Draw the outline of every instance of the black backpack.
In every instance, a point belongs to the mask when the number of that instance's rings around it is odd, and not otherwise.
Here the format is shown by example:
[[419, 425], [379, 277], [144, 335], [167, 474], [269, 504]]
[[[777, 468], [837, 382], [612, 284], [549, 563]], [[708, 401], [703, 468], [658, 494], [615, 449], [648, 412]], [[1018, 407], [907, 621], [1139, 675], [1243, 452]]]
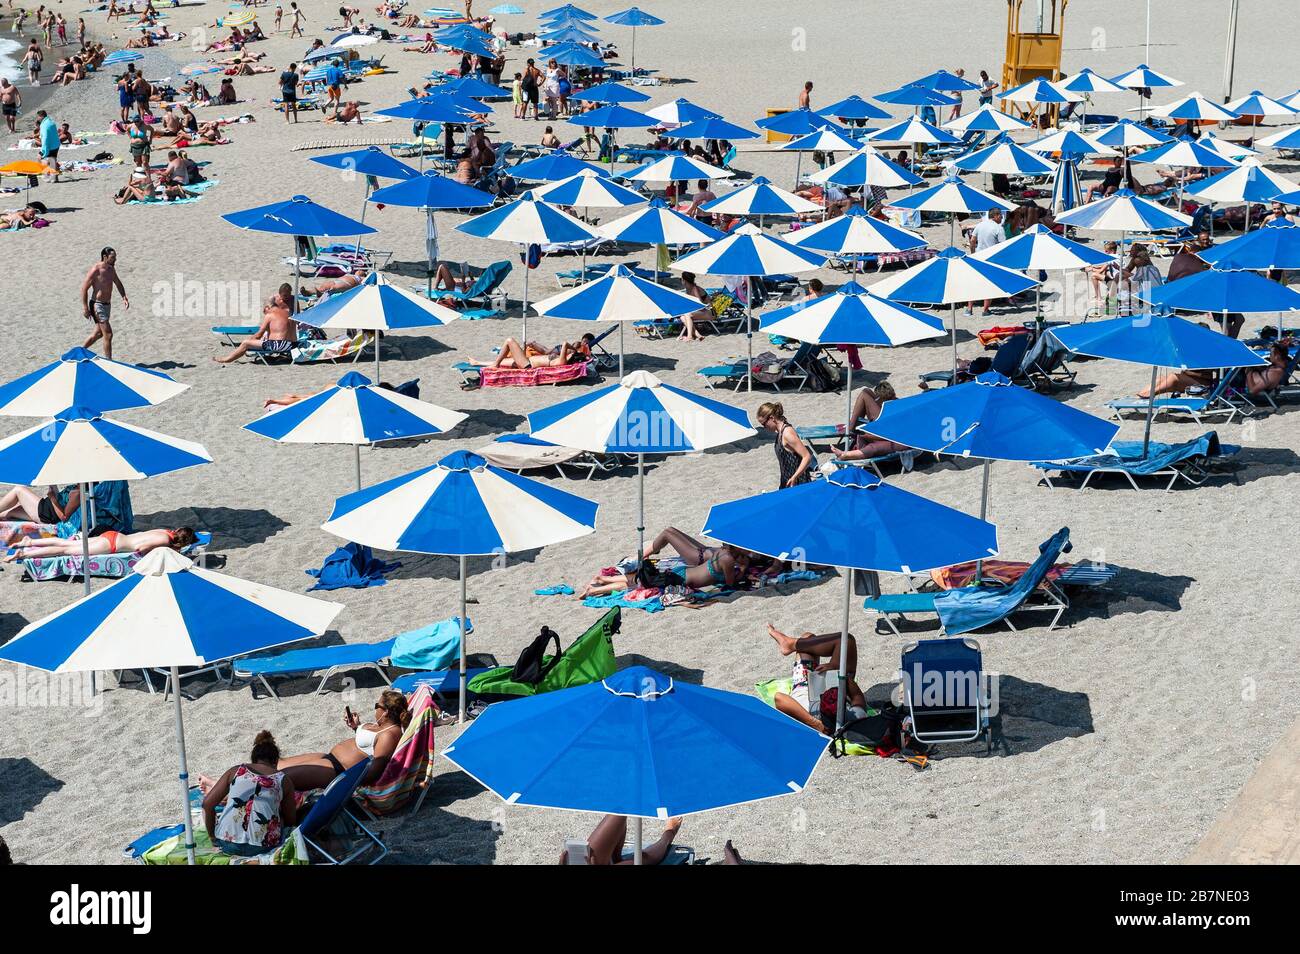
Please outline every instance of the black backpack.
[[839, 383], [824, 362], [818, 357], [812, 357], [804, 364], [809, 378], [808, 383], [810, 390], [816, 393], [825, 393], [838, 390]]
[[[511, 672], [511, 679], [517, 682], [535, 685], [556, 665], [561, 657], [562, 651], [559, 636], [548, 627], [542, 626], [539, 634], [521, 653]], [[552, 640], [555, 645], [555, 650], [549, 661], [544, 661], [545, 650]]]

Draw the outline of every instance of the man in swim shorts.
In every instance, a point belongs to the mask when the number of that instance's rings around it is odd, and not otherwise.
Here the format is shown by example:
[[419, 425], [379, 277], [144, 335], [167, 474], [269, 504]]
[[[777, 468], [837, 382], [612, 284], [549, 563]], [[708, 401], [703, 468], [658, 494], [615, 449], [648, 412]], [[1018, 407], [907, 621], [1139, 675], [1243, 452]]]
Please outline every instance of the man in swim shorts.
[[0, 78], [0, 113], [4, 118], [7, 128], [10, 133], [16, 132], [16, 120], [22, 101], [18, 87], [10, 82], [7, 78]]
[[82, 346], [88, 349], [102, 338], [105, 358], [111, 360], [113, 331], [110, 324], [112, 293], [115, 287], [121, 296], [124, 308], [129, 309], [129, 300], [122, 282], [116, 271], [116, 252], [111, 246], [101, 249], [101, 259], [88, 272], [81, 286], [80, 297], [84, 317], [94, 323], [94, 330]]

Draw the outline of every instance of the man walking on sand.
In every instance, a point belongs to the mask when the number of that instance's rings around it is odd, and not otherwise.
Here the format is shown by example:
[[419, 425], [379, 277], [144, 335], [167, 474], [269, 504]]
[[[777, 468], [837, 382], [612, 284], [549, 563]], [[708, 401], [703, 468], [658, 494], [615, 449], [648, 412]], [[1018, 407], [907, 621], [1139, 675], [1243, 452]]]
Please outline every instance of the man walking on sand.
[[53, 169], [55, 182], [59, 181], [60, 168], [58, 156], [62, 143], [57, 124], [44, 110], [39, 110], [36, 115], [38, 119], [39, 155], [46, 165]]
[[116, 251], [111, 247], [105, 247], [101, 252], [101, 259], [88, 272], [82, 284], [80, 293], [83, 315], [94, 323], [94, 330], [82, 346], [88, 349], [102, 337], [105, 359], [112, 360], [112, 341], [113, 333], [110, 322], [112, 293], [115, 287], [121, 296], [124, 308], [129, 309], [129, 300], [122, 282], [116, 271]]
[[21, 95], [17, 86], [9, 82], [8, 78], [0, 78], [0, 111], [3, 115], [7, 128], [10, 133], [16, 132], [16, 118], [22, 103]]

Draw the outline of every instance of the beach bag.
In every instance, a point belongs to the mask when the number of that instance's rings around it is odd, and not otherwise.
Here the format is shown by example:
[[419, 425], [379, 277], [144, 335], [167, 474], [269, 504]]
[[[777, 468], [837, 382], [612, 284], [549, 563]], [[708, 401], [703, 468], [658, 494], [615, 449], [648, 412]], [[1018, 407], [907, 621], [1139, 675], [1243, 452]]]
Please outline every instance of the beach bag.
[[639, 587], [649, 589], [661, 589], [671, 586], [684, 586], [685, 580], [683, 575], [670, 571], [661, 571], [656, 564], [650, 561], [643, 561], [637, 569], [636, 578]]
[[[548, 627], [542, 626], [539, 635], [523, 650], [511, 671], [511, 679], [517, 682], [536, 685], [558, 662], [561, 657], [562, 649], [558, 635]], [[552, 640], [555, 645], [555, 654], [549, 658], [544, 656], [546, 648]]]
[[808, 373], [808, 383], [811, 390], [818, 393], [823, 393], [837, 390], [839, 385], [838, 375], [822, 359], [818, 358], [806, 361], [806, 369]]
[[618, 668], [612, 636], [620, 630], [622, 609], [614, 606], [555, 659], [543, 656], [546, 671], [538, 683], [521, 682], [512, 678], [513, 667], [499, 667], [480, 674], [470, 680], [468, 690], [478, 696], [502, 699], [530, 696], [600, 681], [612, 674]]

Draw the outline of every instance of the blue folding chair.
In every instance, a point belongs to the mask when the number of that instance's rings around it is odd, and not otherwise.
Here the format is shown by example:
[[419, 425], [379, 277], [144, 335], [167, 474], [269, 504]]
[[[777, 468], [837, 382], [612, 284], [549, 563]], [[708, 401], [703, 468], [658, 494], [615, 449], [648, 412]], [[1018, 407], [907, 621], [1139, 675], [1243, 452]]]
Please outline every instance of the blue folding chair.
[[935, 744], [975, 741], [984, 735], [987, 751], [991, 751], [990, 702], [985, 686], [981, 646], [969, 637], [915, 641], [902, 650], [900, 669], [904, 705], [912, 723], [911, 736], [924, 744]]
[[369, 768], [371, 760], [366, 758], [334, 779], [314, 803], [299, 825], [298, 830], [307, 846], [309, 860], [314, 852], [324, 864], [341, 865], [352, 863], [373, 850], [378, 853], [366, 863], [375, 864], [389, 853], [385, 844], [348, 810], [352, 798]]

